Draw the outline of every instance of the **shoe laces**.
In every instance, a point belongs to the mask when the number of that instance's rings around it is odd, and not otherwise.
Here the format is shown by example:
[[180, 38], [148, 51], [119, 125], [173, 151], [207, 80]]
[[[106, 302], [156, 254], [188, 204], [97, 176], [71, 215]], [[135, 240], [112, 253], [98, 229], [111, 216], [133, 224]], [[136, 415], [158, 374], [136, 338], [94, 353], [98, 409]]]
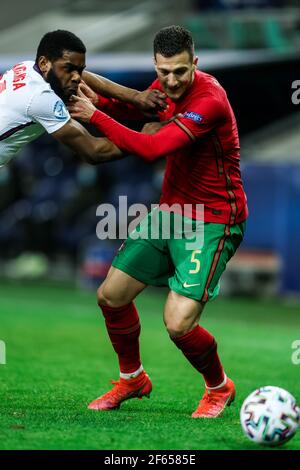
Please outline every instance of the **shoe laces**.
[[128, 380], [124, 379], [120, 379], [118, 380], [113, 380], [109, 381], [114, 385], [114, 388], [109, 391], [113, 393], [113, 394], [117, 394], [118, 396], [122, 396], [124, 393], [125, 391], [127, 394], [130, 389], [130, 385]]
[[111, 382], [114, 386], [115, 387], [111, 390], [118, 391], [122, 392], [124, 390], [128, 391], [128, 383], [125, 383], [127, 382], [120, 379], [118, 380], [111, 380]]
[[203, 396], [201, 401], [201, 405], [205, 403], [209, 403], [213, 406], [219, 405], [218, 404], [220, 400], [220, 396], [219, 396], [215, 393], [211, 392], [213, 391], [206, 390]]
[[110, 380], [110, 383], [117, 386], [121, 385], [120, 380]]
[[103, 395], [102, 398], [111, 398], [112, 396], [115, 397], [122, 397], [122, 393], [124, 389], [124, 387], [122, 387], [122, 382], [119, 380], [110, 380], [110, 383], [114, 385], [114, 387]]

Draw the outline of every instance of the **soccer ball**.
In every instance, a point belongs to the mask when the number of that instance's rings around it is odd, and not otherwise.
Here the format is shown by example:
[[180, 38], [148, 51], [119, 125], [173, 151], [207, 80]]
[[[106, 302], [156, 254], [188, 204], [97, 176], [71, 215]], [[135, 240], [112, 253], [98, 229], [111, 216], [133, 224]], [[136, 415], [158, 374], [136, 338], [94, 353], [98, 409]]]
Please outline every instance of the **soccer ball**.
[[259, 444], [271, 446], [276, 446], [284, 444], [294, 436], [300, 424], [300, 409], [296, 402], [295, 398], [287, 391], [281, 388], [273, 386], [265, 386], [256, 390], [247, 397], [243, 403], [240, 413], [240, 418], [243, 431], [249, 439]]

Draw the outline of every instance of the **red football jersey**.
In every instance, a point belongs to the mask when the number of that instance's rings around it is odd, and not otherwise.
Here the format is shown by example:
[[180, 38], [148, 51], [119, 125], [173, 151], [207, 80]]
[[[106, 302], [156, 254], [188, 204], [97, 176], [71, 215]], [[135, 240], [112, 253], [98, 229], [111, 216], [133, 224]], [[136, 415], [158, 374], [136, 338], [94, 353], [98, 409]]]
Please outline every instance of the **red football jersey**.
[[[205, 222], [211, 222], [232, 224], [244, 221], [248, 216], [247, 202], [240, 174], [240, 147], [236, 120], [225, 91], [214, 77], [201, 71], [196, 71], [192, 85], [178, 102], [174, 102], [168, 99], [168, 109], [159, 113], [160, 121], [165, 120], [176, 114], [180, 113], [184, 116], [175, 121], [194, 143], [190, 146], [186, 146], [167, 156], [167, 161], [160, 203], [166, 203], [170, 205], [175, 203], [186, 204], [205, 204]], [[157, 79], [149, 88], [162, 89]]]
[[[160, 129], [157, 133], [152, 135], [142, 134], [124, 127], [100, 111], [95, 111], [90, 122], [95, 125], [110, 139], [123, 150], [137, 155], [151, 161], [163, 156], [167, 157], [167, 162], [160, 203], [171, 206], [175, 204], [184, 205], [192, 205], [194, 209], [187, 214], [197, 219], [203, 215], [196, 212], [196, 203], [204, 206], [204, 221], [231, 225], [244, 221], [248, 214], [246, 198], [241, 179], [240, 166], [239, 140], [235, 117], [224, 90], [213, 76], [196, 70], [193, 82], [190, 87], [176, 103], [167, 98], [168, 108], [159, 115], [161, 122], [179, 113], [183, 115]], [[155, 80], [150, 87], [162, 90], [159, 80]]]

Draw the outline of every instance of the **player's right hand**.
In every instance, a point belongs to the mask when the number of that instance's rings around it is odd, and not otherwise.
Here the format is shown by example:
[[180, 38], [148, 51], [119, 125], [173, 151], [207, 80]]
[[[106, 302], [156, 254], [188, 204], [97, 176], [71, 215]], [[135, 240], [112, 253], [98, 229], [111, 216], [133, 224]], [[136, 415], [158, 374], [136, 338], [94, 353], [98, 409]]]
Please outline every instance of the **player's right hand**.
[[95, 93], [82, 79], [79, 85], [79, 87], [80, 91], [84, 94], [86, 98], [88, 98], [93, 105], [97, 107], [99, 99], [97, 93]]
[[79, 119], [84, 122], [89, 123], [92, 116], [96, 110], [95, 106], [90, 101], [78, 87], [77, 95], [72, 95], [69, 102], [68, 107], [70, 114], [73, 119]]
[[152, 115], [167, 108], [167, 104], [165, 100], [166, 100], [167, 96], [159, 90], [155, 89], [148, 89], [137, 93], [134, 101], [134, 105], [143, 112]]

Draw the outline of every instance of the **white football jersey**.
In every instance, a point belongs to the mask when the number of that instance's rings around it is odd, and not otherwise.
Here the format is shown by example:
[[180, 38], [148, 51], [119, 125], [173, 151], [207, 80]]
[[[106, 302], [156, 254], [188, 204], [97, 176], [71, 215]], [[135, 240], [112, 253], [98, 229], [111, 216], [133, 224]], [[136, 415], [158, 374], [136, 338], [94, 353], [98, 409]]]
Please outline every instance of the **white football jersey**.
[[16, 65], [10, 70], [5, 73], [0, 79], [0, 167], [12, 159], [15, 154], [26, 144], [38, 137], [46, 131], [50, 134], [58, 130], [62, 127], [71, 119], [68, 110], [63, 102], [44, 79], [33, 61], [26, 61]]

